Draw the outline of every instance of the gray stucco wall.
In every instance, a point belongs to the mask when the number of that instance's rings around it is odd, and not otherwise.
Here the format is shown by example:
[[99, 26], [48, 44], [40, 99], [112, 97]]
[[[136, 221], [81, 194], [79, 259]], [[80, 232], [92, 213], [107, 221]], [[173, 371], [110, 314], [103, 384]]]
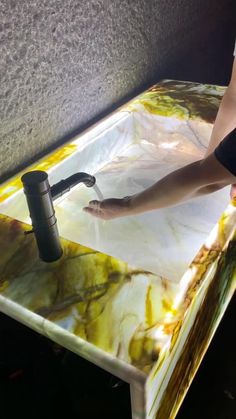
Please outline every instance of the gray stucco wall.
[[3, 179], [31, 160], [63, 141], [74, 132], [82, 129], [87, 125], [161, 78], [173, 78], [225, 84], [231, 71], [234, 25], [234, 0], [61, 0], [0, 0], [0, 79], [1, 83], [0, 98], [0, 178]]

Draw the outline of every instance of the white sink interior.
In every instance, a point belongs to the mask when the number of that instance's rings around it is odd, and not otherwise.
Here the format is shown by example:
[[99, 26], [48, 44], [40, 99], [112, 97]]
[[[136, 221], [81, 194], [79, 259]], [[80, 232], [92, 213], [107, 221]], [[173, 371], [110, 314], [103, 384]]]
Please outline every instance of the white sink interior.
[[[121, 111], [111, 116], [86, 133], [74, 140], [72, 144], [78, 144], [78, 150], [69, 157], [49, 170], [49, 180], [51, 185], [76, 172], [83, 171], [95, 175], [97, 184], [105, 198], [126, 196], [137, 192], [150, 185], [168, 173], [182, 166], [201, 158], [208, 143], [212, 126], [202, 121], [187, 121], [153, 115], [142, 110], [132, 113]], [[81, 210], [89, 201], [97, 198], [95, 190], [80, 184], [68, 193], [54, 202], [60, 235], [66, 238], [122, 259], [133, 265], [149, 270], [169, 280], [178, 282], [229, 202], [229, 187], [218, 192], [177, 206], [136, 216], [131, 216], [109, 221], [97, 220]], [[0, 205], [0, 212], [22, 221], [30, 223], [29, 215], [23, 190], [20, 190]]]

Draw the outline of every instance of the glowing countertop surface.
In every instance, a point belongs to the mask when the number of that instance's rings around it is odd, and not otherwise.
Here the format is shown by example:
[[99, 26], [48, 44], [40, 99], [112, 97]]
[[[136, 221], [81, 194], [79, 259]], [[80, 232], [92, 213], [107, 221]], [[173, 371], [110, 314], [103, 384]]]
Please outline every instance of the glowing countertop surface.
[[[207, 347], [234, 291], [236, 254], [234, 235], [236, 211], [234, 202], [229, 203], [227, 189], [197, 202], [142, 216], [98, 224], [80, 209], [95, 195], [93, 191], [82, 187], [76, 188], [55, 204], [64, 253], [59, 261], [48, 264], [39, 260], [33, 236], [23, 234], [30, 228], [28, 215], [19, 175], [1, 186], [0, 223], [0, 310], [130, 383], [133, 418], [174, 418]], [[114, 191], [122, 196], [138, 191], [171, 170], [201, 157], [207, 144], [218, 105], [224, 89], [214, 86], [205, 86], [192, 83], [164, 81], [155, 86], [73, 141], [65, 145], [29, 168], [48, 171], [51, 184], [79, 170], [95, 174], [99, 186], [106, 197], [114, 196]]]

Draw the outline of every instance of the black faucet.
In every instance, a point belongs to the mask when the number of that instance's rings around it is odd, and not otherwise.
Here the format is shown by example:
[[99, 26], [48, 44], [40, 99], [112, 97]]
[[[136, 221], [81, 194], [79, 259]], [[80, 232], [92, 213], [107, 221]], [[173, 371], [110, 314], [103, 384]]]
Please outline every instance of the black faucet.
[[31, 232], [35, 234], [36, 241], [38, 246], [39, 256], [44, 262], [51, 262], [55, 261], [61, 257], [63, 252], [60, 242], [57, 224], [57, 220], [55, 216], [55, 212], [52, 201], [67, 192], [78, 183], [83, 182], [86, 186], [90, 187], [94, 185], [96, 181], [95, 177], [83, 172], [76, 173], [64, 180], [64, 179], [50, 187], [48, 179], [48, 175], [46, 172], [37, 170], [25, 173], [21, 179], [24, 187], [24, 191], [27, 201], [33, 228]]

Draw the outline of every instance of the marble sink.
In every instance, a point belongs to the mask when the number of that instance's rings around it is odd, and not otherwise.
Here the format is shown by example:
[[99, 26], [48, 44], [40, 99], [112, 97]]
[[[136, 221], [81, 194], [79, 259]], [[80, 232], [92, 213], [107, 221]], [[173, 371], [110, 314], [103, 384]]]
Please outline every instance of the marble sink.
[[24, 235], [25, 231], [30, 230], [30, 220], [20, 179], [23, 173], [32, 170], [44, 170], [48, 172], [50, 185], [77, 172], [84, 171], [94, 175], [104, 197], [121, 197], [140, 191], [168, 173], [188, 163], [201, 159], [207, 146], [219, 103], [224, 91], [222, 87], [168, 80], [164, 80], [128, 103], [88, 130], [56, 150], [0, 186], [0, 310], [113, 374], [130, 383], [132, 418], [163, 419], [174, 418], [235, 289], [235, 273], [236, 255], [235, 238], [236, 204], [229, 200], [229, 188], [175, 207], [110, 221], [97, 220], [81, 210], [90, 200], [96, 198], [96, 190], [79, 185], [54, 202], [63, 249], [63, 258], [48, 265], [39, 259], [33, 235]]

